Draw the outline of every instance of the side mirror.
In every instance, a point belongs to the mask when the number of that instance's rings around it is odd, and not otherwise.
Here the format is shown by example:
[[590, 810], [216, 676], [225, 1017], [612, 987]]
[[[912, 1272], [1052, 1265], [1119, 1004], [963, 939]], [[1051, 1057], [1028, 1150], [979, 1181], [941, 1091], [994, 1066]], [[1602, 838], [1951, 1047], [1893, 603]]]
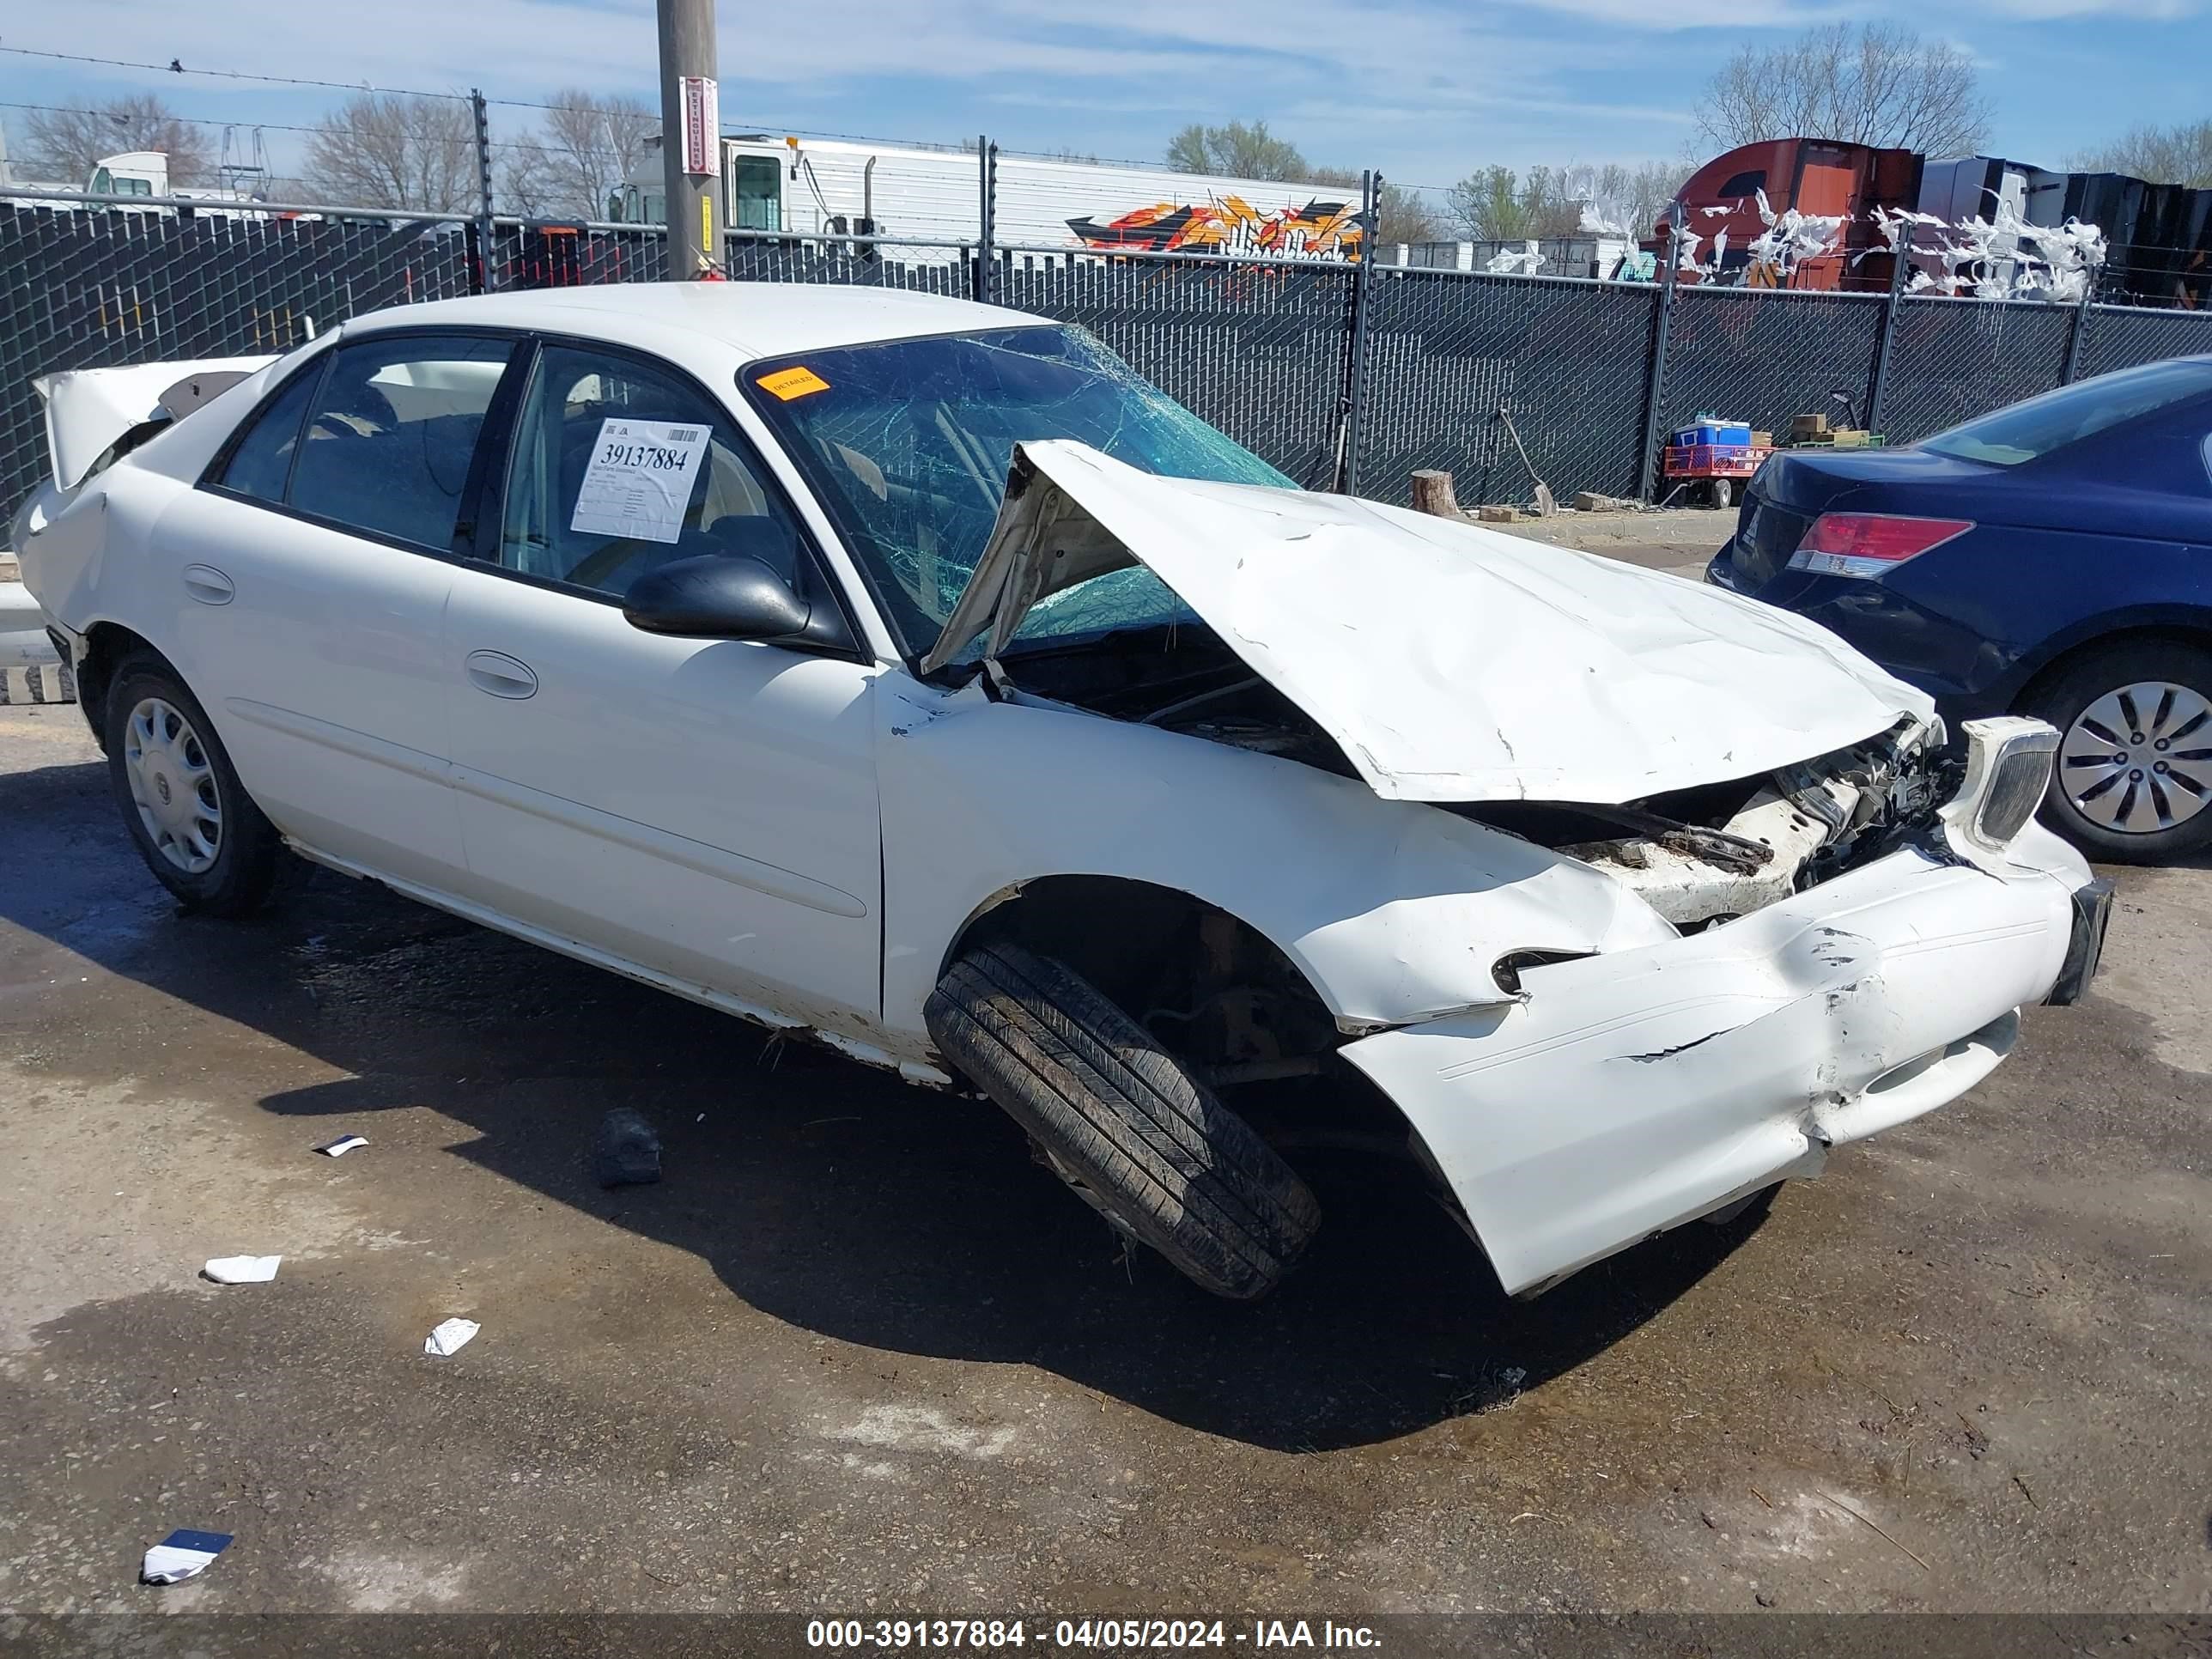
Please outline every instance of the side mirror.
[[703, 555], [672, 562], [636, 580], [623, 599], [626, 620], [643, 631], [672, 635], [769, 641], [789, 639], [806, 632], [814, 608], [760, 559], [747, 556]]

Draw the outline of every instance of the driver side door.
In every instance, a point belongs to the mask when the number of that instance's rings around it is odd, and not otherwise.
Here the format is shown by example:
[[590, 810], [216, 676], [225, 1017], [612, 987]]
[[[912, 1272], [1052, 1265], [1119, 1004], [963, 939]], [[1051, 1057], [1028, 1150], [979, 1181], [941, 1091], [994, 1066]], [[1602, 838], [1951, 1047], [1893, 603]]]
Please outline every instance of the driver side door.
[[622, 599], [637, 578], [678, 557], [751, 556], [764, 562], [817, 606], [839, 603], [794, 514], [724, 409], [691, 378], [664, 362], [607, 346], [542, 341], [494, 473], [477, 556], [456, 565], [442, 640], [451, 676], [453, 773], [474, 897], [549, 939], [689, 990], [848, 1034], [872, 1023], [879, 1002], [880, 836], [871, 702], [878, 668], [856, 651], [648, 635], [625, 620]]

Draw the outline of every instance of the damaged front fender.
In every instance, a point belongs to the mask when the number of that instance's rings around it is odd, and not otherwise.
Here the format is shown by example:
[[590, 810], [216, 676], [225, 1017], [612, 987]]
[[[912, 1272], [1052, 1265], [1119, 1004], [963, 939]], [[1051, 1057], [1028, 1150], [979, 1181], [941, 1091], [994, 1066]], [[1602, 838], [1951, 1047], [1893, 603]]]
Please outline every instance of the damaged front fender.
[[969, 921], [1015, 888], [1054, 875], [1118, 878], [1185, 893], [1243, 921], [1278, 947], [1312, 986], [1342, 1030], [1366, 1032], [1512, 998], [1496, 966], [1515, 952], [1555, 956], [1626, 949], [1676, 936], [1672, 927], [1626, 886], [1583, 863], [1421, 803], [1380, 801], [1364, 784], [1290, 761], [1060, 707], [995, 699], [975, 683], [949, 692], [891, 672], [883, 679], [878, 751], [884, 833], [885, 1024], [922, 1035], [921, 1006]]
[[1783, 1177], [1816, 1173], [1828, 1147], [1881, 1131], [1949, 1101], [1984, 1077], [2013, 1043], [2019, 1006], [2043, 999], [2064, 962], [2073, 926], [2069, 883], [2063, 872], [2013, 865], [2001, 876], [1906, 849], [1735, 921], [1658, 945], [1528, 970], [1526, 1002], [1370, 1036], [1340, 1051], [1390, 1097], [1414, 1125], [1509, 1292], [1531, 1290]]

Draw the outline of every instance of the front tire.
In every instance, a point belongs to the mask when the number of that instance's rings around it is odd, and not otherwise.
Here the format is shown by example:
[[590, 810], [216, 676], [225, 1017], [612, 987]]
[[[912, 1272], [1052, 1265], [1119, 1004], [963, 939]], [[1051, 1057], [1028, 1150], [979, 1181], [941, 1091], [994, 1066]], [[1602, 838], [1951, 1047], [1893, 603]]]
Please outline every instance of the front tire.
[[204, 709], [168, 664], [149, 653], [140, 653], [120, 664], [107, 691], [105, 726], [111, 783], [127, 829], [152, 873], [187, 908], [228, 919], [246, 915], [261, 907], [274, 878], [281, 842], [277, 833], [246, 793]]
[[2022, 711], [2050, 721], [2062, 734], [2057, 759], [2042, 811], [2043, 822], [2096, 860], [2155, 865], [2186, 856], [2212, 843], [2212, 652], [2177, 641], [2151, 641], [2099, 647], [2063, 664], [2022, 699]]
[[1223, 1297], [1251, 1301], [1272, 1290], [1306, 1245], [1318, 1224], [1318, 1206], [1304, 1183], [1249, 1127], [1129, 1016], [1066, 966], [1009, 944], [976, 950], [954, 963], [927, 1002], [924, 1017], [939, 1050], [1024, 1127], [1064, 1180], [1120, 1230], [1149, 1245], [1197, 1284]]

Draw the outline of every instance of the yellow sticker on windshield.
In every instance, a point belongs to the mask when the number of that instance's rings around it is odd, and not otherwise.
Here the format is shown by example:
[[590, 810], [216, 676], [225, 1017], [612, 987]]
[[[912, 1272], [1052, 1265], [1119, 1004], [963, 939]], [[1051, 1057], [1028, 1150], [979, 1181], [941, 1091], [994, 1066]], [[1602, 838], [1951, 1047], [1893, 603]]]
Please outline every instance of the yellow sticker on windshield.
[[757, 382], [763, 388], [781, 400], [789, 401], [808, 394], [829, 389], [829, 383], [810, 368], [804, 367], [795, 367], [760, 377]]

